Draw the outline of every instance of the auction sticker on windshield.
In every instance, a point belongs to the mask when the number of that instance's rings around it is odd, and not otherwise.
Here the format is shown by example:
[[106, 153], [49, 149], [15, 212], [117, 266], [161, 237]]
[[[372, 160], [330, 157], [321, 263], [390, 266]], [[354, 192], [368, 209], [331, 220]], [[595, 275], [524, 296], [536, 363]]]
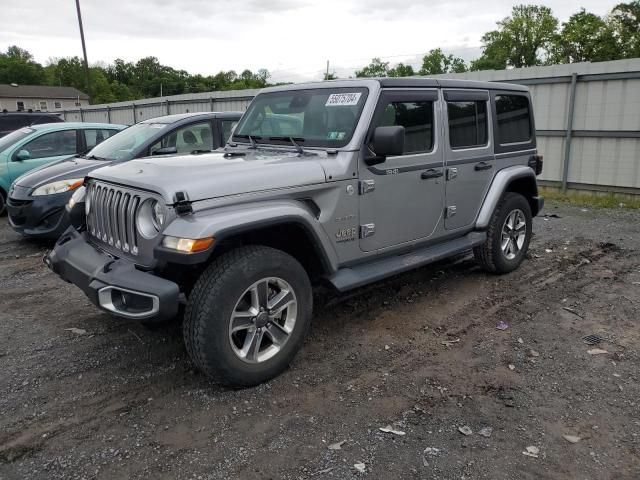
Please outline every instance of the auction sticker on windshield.
[[326, 102], [325, 106], [350, 106], [357, 105], [359, 100], [361, 96], [361, 92], [351, 92], [353, 93], [348, 93], [330, 94]]

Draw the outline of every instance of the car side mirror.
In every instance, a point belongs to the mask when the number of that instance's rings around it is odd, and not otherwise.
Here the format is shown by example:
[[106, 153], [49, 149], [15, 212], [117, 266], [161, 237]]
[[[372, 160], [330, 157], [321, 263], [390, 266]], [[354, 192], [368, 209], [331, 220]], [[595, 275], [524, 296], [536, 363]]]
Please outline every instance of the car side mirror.
[[177, 149], [174, 145], [173, 147], [166, 147], [160, 148], [152, 152], [152, 155], [163, 155], [174, 154], [178, 153]]
[[371, 143], [371, 147], [375, 155], [364, 160], [369, 165], [373, 165], [383, 163], [388, 156], [397, 156], [402, 155], [404, 151], [405, 133], [405, 128], [402, 126], [382, 126], [375, 129]]
[[22, 161], [31, 158], [29, 151], [22, 149], [17, 152], [14, 158], [17, 161]]

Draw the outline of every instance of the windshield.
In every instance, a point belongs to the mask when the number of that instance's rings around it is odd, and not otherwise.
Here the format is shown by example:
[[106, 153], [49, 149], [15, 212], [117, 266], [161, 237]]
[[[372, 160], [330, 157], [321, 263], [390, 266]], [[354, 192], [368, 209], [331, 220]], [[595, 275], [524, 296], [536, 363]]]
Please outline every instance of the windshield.
[[133, 159], [138, 149], [150, 139], [167, 127], [167, 124], [151, 123], [139, 123], [125, 129], [102, 142], [87, 153], [87, 157], [93, 157], [100, 159], [115, 161], [124, 161]]
[[0, 139], [0, 153], [24, 138], [30, 135], [37, 130], [25, 127], [14, 131], [1, 138]]
[[249, 142], [249, 137], [258, 144], [263, 143], [292, 145], [291, 138], [305, 147], [314, 147], [337, 148], [345, 146], [351, 139], [366, 100], [368, 90], [364, 88], [323, 88], [307, 90], [297, 90], [260, 94], [252, 102], [234, 132], [232, 141]]

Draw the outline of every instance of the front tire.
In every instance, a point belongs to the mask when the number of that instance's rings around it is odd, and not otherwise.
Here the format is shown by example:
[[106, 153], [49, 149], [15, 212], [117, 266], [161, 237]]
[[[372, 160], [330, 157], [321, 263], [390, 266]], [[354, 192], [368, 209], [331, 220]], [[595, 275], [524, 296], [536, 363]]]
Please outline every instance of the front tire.
[[229, 386], [238, 387], [253, 386], [271, 379], [286, 369], [301, 346], [310, 325], [312, 313], [312, 291], [307, 273], [297, 260], [282, 251], [262, 246], [249, 246], [238, 248], [225, 253], [208, 266], [196, 283], [189, 299], [184, 316], [183, 333], [187, 350], [192, 360], [201, 371], [216, 381]]
[[474, 255], [478, 263], [486, 270], [493, 273], [508, 273], [519, 267], [526, 255], [532, 234], [532, 217], [531, 208], [527, 200], [523, 195], [512, 192], [507, 192], [496, 208], [491, 218], [487, 232], [487, 238], [484, 244], [474, 248]]

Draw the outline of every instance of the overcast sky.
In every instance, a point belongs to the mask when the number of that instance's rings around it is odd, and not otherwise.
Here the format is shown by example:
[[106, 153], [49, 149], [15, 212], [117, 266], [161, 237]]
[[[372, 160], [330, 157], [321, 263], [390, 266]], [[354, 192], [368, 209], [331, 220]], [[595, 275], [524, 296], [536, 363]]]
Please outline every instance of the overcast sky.
[[[156, 56], [164, 64], [193, 73], [214, 74], [222, 70], [269, 69], [272, 81], [298, 81], [320, 78], [329, 59], [331, 71], [346, 77], [376, 56], [393, 63], [401, 61], [418, 66], [420, 55], [437, 46], [468, 60], [479, 56], [482, 33], [495, 28], [495, 22], [509, 15], [513, 1], [501, 0], [315, 0], [81, 0], [89, 63], [110, 62], [117, 58], [133, 61], [145, 56]], [[0, 51], [14, 44], [29, 50], [39, 62], [45, 63], [52, 57], [82, 55], [74, 0], [0, 0], [2, 27], [0, 31]], [[577, 1], [549, 0], [545, 2], [562, 22], [582, 7], [597, 14], [606, 14], [619, 0], [589, 0]]]

